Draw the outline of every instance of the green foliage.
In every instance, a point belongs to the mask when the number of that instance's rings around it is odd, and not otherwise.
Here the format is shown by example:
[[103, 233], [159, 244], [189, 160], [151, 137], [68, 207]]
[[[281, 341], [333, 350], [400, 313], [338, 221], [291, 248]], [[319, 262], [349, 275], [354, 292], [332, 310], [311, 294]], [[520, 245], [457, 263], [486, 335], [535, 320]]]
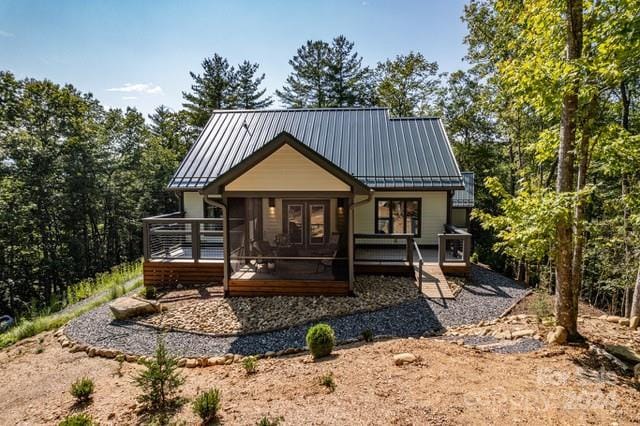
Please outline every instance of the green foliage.
[[73, 414], [66, 417], [57, 425], [59, 426], [92, 426], [96, 424], [91, 417], [87, 414], [83, 413]]
[[110, 271], [97, 274], [94, 278], [86, 279], [70, 286], [66, 290], [66, 305], [70, 305], [78, 302], [106, 289], [112, 290], [115, 287], [124, 285], [124, 283], [142, 274], [142, 262], [137, 261], [135, 262], [127, 263], [113, 267]]
[[284, 417], [281, 416], [272, 418], [270, 417], [264, 416], [255, 424], [258, 426], [278, 426], [284, 421]]
[[94, 389], [94, 384], [93, 380], [87, 377], [83, 377], [75, 381], [71, 386], [70, 393], [75, 397], [78, 402], [83, 402], [88, 401], [91, 397], [93, 393]]
[[549, 297], [544, 289], [540, 289], [535, 292], [533, 296], [532, 309], [539, 321], [542, 321], [547, 318], [553, 316], [553, 310], [551, 305], [549, 302]]
[[184, 378], [180, 374], [177, 369], [177, 360], [168, 353], [163, 337], [159, 336], [158, 339], [154, 358], [149, 361], [145, 360], [141, 361], [145, 368], [134, 379], [134, 383], [139, 387], [142, 393], [138, 396], [138, 401], [146, 406], [148, 410], [165, 412], [175, 407], [179, 401], [176, 396], [179, 388], [184, 382]]
[[140, 292], [141, 296], [146, 299], [153, 300], [157, 298], [157, 290], [155, 287], [151, 286], [143, 286]]
[[207, 424], [216, 418], [221, 406], [221, 393], [216, 387], [198, 395], [192, 404], [193, 413], [200, 417], [204, 424]]
[[319, 384], [327, 388], [331, 392], [335, 391], [335, 390], [337, 386], [335, 382], [334, 376], [332, 372], [330, 372], [323, 375], [319, 378]]
[[306, 342], [309, 349], [314, 358], [321, 358], [330, 355], [335, 344], [335, 334], [332, 328], [327, 324], [321, 323], [313, 326], [307, 331], [306, 338]]
[[367, 342], [372, 342], [374, 339], [374, 334], [372, 330], [370, 329], [366, 329], [362, 331], [361, 335], [364, 341]]
[[242, 359], [242, 364], [247, 374], [253, 374], [257, 372], [258, 361], [256, 357], [254, 356], [247, 356]]

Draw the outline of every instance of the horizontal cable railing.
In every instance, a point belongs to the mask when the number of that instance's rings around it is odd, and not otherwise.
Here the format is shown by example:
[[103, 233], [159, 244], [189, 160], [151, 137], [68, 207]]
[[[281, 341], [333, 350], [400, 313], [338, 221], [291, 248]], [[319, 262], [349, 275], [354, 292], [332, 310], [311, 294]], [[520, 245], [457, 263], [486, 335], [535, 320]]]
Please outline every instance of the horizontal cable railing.
[[354, 261], [359, 262], [404, 262], [413, 263], [414, 241], [414, 234], [354, 234]]
[[471, 240], [471, 234], [457, 227], [448, 224], [444, 226], [444, 233], [438, 235], [438, 258], [441, 265], [445, 263], [457, 263], [469, 266], [470, 262]]

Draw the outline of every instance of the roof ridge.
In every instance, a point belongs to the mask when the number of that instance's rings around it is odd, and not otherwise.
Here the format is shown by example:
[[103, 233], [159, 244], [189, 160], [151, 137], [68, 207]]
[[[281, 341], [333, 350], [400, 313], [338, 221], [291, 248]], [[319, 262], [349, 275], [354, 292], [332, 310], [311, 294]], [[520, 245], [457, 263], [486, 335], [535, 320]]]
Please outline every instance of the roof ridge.
[[277, 108], [271, 109], [267, 108], [255, 109], [216, 109], [211, 112], [214, 113], [238, 113], [249, 112], [253, 113], [272, 112], [295, 112], [318, 111], [359, 111], [382, 110], [388, 110], [388, 107], [339, 107], [317, 108], [310, 108], [306, 107], [304, 108]]
[[423, 117], [392, 117], [388, 118], [392, 121], [409, 120], [439, 120], [443, 119], [441, 117], [433, 116], [425, 116]]

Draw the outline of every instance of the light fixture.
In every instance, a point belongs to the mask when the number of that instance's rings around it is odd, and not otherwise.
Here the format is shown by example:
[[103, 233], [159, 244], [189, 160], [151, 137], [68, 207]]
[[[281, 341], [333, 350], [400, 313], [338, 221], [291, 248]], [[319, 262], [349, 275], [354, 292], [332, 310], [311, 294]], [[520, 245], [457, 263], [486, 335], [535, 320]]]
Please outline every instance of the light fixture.
[[344, 206], [344, 199], [342, 198], [338, 198], [337, 200], [337, 204], [338, 208], [343, 208]]
[[269, 207], [271, 208], [275, 208], [275, 198], [271, 198], [271, 196], [268, 201], [269, 203]]

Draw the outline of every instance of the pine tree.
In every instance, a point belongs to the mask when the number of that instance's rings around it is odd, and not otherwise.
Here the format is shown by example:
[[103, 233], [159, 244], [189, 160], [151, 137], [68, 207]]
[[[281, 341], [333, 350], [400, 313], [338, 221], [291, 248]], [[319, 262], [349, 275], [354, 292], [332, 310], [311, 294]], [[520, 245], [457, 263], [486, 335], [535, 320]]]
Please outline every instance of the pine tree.
[[202, 64], [203, 74], [189, 73], [195, 82], [191, 87], [192, 93], [183, 92], [183, 97], [186, 102], [182, 105], [190, 114], [191, 120], [191, 124], [200, 128], [204, 127], [210, 117], [213, 110], [228, 108], [233, 106], [232, 86], [234, 78], [235, 70], [231, 67], [226, 59], [216, 53], [210, 58], [205, 58]]
[[285, 105], [295, 108], [306, 107], [325, 107], [329, 105], [330, 83], [328, 79], [328, 66], [330, 47], [325, 41], [309, 41], [298, 49], [297, 54], [288, 62], [293, 68], [293, 72], [287, 77], [285, 85], [282, 90], [276, 90], [276, 94]]
[[329, 85], [328, 102], [328, 106], [337, 107], [356, 106], [354, 105], [363, 106], [370, 105], [371, 99], [371, 70], [367, 67], [362, 67], [362, 58], [353, 49], [355, 44], [348, 40], [342, 34], [334, 39], [330, 48], [327, 60], [327, 80]]
[[256, 76], [260, 64], [250, 62], [246, 60], [239, 65], [233, 79], [232, 102], [234, 107], [242, 109], [252, 109], [265, 108], [271, 105], [274, 101], [269, 97], [263, 97], [267, 89], [259, 89], [265, 77], [264, 73], [260, 75]]

